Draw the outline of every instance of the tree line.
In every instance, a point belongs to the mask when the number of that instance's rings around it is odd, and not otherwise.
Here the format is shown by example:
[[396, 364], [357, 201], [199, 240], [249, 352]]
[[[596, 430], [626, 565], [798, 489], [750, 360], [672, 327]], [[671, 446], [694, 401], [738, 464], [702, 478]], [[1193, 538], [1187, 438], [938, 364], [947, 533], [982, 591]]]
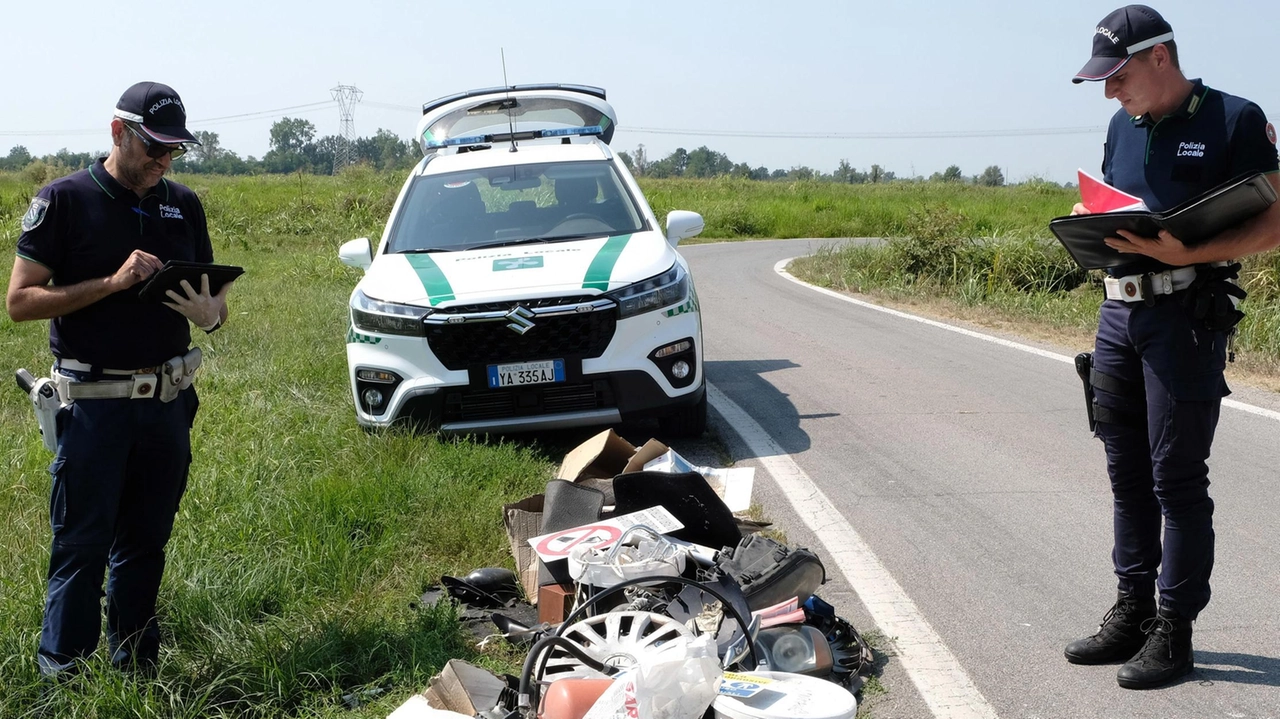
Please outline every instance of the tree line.
[[[999, 187], [1007, 182], [1000, 167], [992, 164], [976, 175], [966, 176], [956, 164], [929, 176], [901, 177], [877, 164], [861, 170], [842, 158], [830, 174], [802, 165], [783, 170], [734, 162], [725, 154], [703, 146], [690, 151], [680, 147], [663, 158], [651, 160], [643, 143], [631, 151], [619, 151], [619, 156], [636, 176], [658, 178], [684, 177], [699, 178], [731, 177], [762, 181], [819, 181], [849, 184], [874, 184], [898, 181], [967, 183]], [[314, 124], [306, 119], [285, 117], [270, 126], [269, 149], [262, 158], [242, 157], [222, 146], [217, 132], [199, 131], [194, 133], [201, 143], [173, 163], [174, 172], [233, 175], [300, 172], [325, 175], [334, 174], [345, 140], [336, 134], [317, 137]], [[351, 162], [382, 170], [407, 170], [420, 159], [413, 142], [381, 128], [373, 136], [355, 138], [346, 149]], [[0, 171], [19, 171], [36, 164], [73, 170], [87, 167], [106, 152], [72, 153], [65, 149], [36, 158], [24, 147], [18, 144], [0, 159]]]
[[957, 165], [951, 165], [941, 172], [935, 172], [929, 177], [901, 177], [876, 163], [864, 170], [859, 170], [846, 159], [841, 159], [833, 172], [827, 173], [802, 165], [785, 169], [770, 169], [764, 166], [752, 167], [745, 163], [735, 163], [725, 154], [703, 146], [690, 151], [681, 147], [659, 160], [651, 160], [644, 145], [640, 144], [632, 152], [620, 151], [619, 155], [635, 176], [660, 178], [677, 177], [707, 178], [728, 176], [754, 180], [810, 180], [852, 184], [873, 184], [899, 181], [964, 182], [987, 186], [1002, 186], [1006, 182], [1002, 168], [993, 164], [976, 175], [966, 177]]

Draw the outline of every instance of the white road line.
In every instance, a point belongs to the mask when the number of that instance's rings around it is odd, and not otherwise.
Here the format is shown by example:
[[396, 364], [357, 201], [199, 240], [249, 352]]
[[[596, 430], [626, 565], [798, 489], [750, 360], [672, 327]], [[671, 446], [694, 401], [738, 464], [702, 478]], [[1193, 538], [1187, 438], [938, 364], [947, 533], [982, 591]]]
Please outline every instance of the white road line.
[[[805, 282], [788, 273], [786, 267], [795, 257], [782, 260], [775, 264], [774, 270], [780, 276], [799, 285], [842, 301], [897, 317], [917, 322], [1009, 348], [1074, 365], [1074, 358], [1053, 352], [925, 318], [854, 298], [844, 294]], [[1280, 422], [1280, 412], [1225, 398], [1221, 405]]]
[[956, 659], [905, 592], [844, 517], [792, 458], [782, 450], [759, 424], [715, 386], [708, 382], [707, 389], [712, 405], [745, 442], [762, 466], [773, 478], [803, 521], [821, 543], [851, 588], [855, 591], [882, 633], [895, 644], [899, 660], [935, 717], [939, 719], [996, 719], [997, 715]]

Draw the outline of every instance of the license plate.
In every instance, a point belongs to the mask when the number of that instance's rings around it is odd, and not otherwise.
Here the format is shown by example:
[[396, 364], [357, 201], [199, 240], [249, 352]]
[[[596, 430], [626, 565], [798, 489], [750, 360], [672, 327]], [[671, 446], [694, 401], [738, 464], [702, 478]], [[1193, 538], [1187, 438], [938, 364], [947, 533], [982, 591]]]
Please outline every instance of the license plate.
[[565, 382], [564, 361], [558, 359], [534, 362], [516, 363], [488, 366], [488, 383], [490, 388], [495, 388]]

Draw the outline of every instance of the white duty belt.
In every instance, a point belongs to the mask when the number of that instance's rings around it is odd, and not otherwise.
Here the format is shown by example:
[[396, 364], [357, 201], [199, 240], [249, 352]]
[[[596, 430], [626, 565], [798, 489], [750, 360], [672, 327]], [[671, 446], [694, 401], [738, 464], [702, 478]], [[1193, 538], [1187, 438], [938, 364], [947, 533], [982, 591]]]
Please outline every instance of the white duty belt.
[[1197, 271], [1195, 267], [1184, 267], [1166, 271], [1104, 278], [1104, 286], [1107, 299], [1133, 303], [1146, 301], [1150, 296], [1171, 294], [1186, 289], [1196, 279]]
[[60, 369], [76, 372], [95, 372], [93, 366], [73, 359], [59, 359], [52, 375], [62, 400], [68, 402], [83, 399], [116, 399], [120, 398], [143, 399], [158, 397], [164, 402], [170, 402], [183, 390], [191, 386], [196, 372], [202, 364], [202, 352], [197, 346], [186, 354], [174, 357], [160, 366], [128, 370], [100, 368], [96, 371], [108, 378], [95, 381], [83, 382], [56, 370]]

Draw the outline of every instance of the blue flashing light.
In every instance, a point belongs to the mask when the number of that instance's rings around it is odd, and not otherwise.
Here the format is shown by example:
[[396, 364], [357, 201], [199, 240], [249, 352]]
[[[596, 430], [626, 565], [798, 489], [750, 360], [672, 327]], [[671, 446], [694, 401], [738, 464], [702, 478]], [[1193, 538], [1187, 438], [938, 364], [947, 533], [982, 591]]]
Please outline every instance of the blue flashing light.
[[[451, 138], [443, 140], [431, 139], [425, 141], [425, 149], [439, 149], [449, 147], [482, 144], [507, 141], [511, 138], [510, 134], [479, 135]], [[600, 124], [590, 126], [544, 129], [533, 131], [535, 135], [532, 139], [555, 137], [578, 136], [599, 136], [604, 134], [604, 129]], [[522, 132], [515, 132], [516, 137], [521, 136]]]
[[462, 145], [481, 144], [488, 141], [487, 137], [483, 135], [450, 138], [442, 141], [438, 140], [431, 140], [426, 143], [427, 149], [439, 148]]
[[602, 126], [598, 125], [593, 126], [573, 127], [566, 128], [546, 129], [541, 131], [541, 137], [553, 137], [579, 135], [586, 136], [603, 134], [604, 130]]

